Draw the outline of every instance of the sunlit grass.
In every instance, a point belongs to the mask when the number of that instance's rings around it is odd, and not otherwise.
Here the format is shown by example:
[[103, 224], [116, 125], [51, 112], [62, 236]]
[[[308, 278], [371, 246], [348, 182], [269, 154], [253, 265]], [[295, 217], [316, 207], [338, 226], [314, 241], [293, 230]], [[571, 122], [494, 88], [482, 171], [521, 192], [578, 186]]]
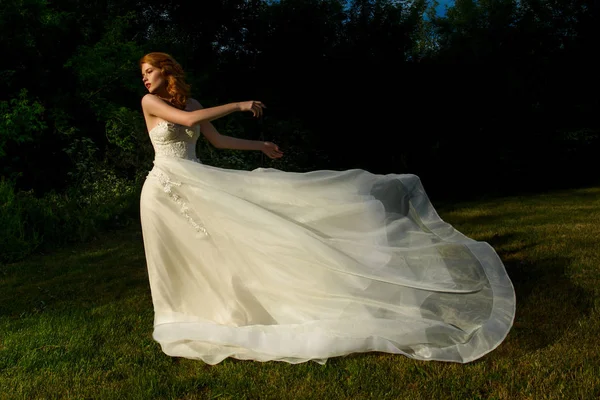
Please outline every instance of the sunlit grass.
[[34, 257], [15, 264], [0, 266], [0, 399], [240, 399], [244, 398], [295, 399], [447, 399], [545, 399], [549, 398], [588, 399], [600, 397], [600, 321], [598, 313], [600, 302], [600, 188], [584, 189], [439, 206], [441, 217], [471, 238], [488, 242], [495, 247], [505, 264], [517, 292], [517, 313], [514, 326], [507, 338], [496, 350], [476, 362], [464, 365], [410, 360], [403, 356], [373, 353], [330, 359], [324, 367], [314, 363], [295, 365], [227, 360], [213, 367], [198, 361], [169, 358], [151, 338], [153, 314], [140, 231], [136, 229], [112, 233], [95, 242]]

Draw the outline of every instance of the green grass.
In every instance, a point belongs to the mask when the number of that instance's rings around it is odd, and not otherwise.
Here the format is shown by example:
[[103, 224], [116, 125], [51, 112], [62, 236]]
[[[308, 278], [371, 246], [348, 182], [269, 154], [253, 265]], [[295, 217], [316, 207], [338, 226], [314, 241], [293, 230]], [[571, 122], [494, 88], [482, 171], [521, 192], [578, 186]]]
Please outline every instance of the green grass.
[[274, 362], [264, 363], [228, 359], [213, 367], [194, 360], [169, 358], [151, 338], [153, 313], [145, 265], [141, 233], [135, 229], [111, 233], [96, 242], [32, 257], [22, 262], [0, 266], [0, 399], [258, 399], [436, 399], [445, 398], [468, 399], [591, 399], [600, 397], [600, 306], [600, 188], [583, 189], [440, 206], [438, 210], [442, 218], [470, 237], [490, 242], [504, 261], [517, 293], [517, 313], [514, 326], [507, 338], [497, 349], [481, 359], [465, 365], [411, 360], [403, 356], [378, 353], [359, 354], [330, 359], [324, 367], [312, 362], [295, 365]]

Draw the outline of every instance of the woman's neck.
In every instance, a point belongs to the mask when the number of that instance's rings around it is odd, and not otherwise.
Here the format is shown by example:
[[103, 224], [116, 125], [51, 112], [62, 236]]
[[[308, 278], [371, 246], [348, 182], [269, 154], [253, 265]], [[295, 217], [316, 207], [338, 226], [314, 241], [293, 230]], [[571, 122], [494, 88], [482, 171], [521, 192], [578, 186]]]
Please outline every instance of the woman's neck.
[[169, 102], [172, 100], [173, 96], [168, 92], [164, 86], [162, 86], [153, 94], [155, 95], [161, 99], [167, 102]]

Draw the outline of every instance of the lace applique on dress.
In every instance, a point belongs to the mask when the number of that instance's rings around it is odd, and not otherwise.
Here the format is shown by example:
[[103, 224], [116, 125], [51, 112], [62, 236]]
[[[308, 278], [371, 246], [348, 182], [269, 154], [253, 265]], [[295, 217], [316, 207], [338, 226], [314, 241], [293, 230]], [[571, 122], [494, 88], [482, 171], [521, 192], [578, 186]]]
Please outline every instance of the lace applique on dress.
[[163, 156], [187, 159], [195, 161], [200, 161], [196, 158], [195, 149], [197, 140], [199, 136], [199, 126], [192, 128], [172, 123], [171, 122], [161, 121], [149, 132], [150, 138], [155, 151], [155, 156]]
[[205, 237], [210, 235], [202, 223], [198, 223], [190, 214], [190, 211], [186, 201], [177, 193], [173, 189], [174, 186], [178, 187], [181, 186], [181, 182], [174, 181], [165, 173], [155, 168], [150, 171], [149, 175], [157, 178], [163, 187], [164, 190], [175, 203], [179, 205], [181, 214], [185, 217], [188, 222], [194, 229], [197, 232]]

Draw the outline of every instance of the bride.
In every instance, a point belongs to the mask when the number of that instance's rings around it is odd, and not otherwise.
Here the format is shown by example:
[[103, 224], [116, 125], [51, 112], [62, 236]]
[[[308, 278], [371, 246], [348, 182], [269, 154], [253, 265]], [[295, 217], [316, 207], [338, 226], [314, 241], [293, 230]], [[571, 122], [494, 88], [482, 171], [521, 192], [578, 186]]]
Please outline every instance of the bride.
[[440, 218], [428, 198], [418, 177], [411, 174], [376, 175], [360, 169], [341, 171], [322, 170], [299, 174], [262, 168], [251, 171], [221, 169], [202, 164], [194, 152], [200, 132], [217, 148], [260, 150], [273, 159], [284, 155], [274, 143], [239, 139], [219, 134], [210, 121], [238, 111], [261, 115], [265, 106], [259, 101], [247, 101], [206, 108], [190, 97], [181, 66], [167, 53], [149, 53], [140, 60], [143, 81], [148, 91], [141, 103], [155, 155], [154, 165], [143, 186], [140, 203], [141, 225], [155, 317], [153, 336], [167, 355], [201, 360], [214, 365], [229, 357], [246, 360], [325, 363], [327, 358], [371, 351], [401, 354], [416, 359], [466, 363], [480, 358], [497, 347], [507, 335], [514, 321], [515, 292], [502, 262], [491, 245], [468, 238]]

